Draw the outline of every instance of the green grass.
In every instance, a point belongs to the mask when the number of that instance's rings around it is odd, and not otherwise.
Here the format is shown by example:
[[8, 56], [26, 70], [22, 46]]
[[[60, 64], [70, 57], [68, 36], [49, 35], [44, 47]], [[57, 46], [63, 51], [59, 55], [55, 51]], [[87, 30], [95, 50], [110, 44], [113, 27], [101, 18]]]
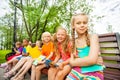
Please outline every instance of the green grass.
[[2, 63], [6, 61], [5, 59], [5, 55], [11, 51], [9, 50], [0, 50], [0, 63]]

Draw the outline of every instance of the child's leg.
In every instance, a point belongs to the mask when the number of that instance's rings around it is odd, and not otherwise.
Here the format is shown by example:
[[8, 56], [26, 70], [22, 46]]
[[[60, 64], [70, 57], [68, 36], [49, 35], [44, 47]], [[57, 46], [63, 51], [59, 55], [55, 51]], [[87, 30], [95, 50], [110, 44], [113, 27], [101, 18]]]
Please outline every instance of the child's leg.
[[17, 63], [15, 67], [10, 70], [9, 72], [5, 73], [4, 78], [8, 78], [15, 74], [16, 71], [25, 63], [28, 58], [24, 58], [22, 59]]
[[0, 68], [4, 68], [10, 64], [15, 60], [13, 59], [10, 60], [6, 62], [1, 64], [0, 67]]
[[13, 61], [17, 58], [14, 58], [12, 59], [8, 61], [7, 60], [7, 64], [9, 64], [13, 63]]
[[9, 72], [12, 68], [14, 66], [11, 64], [9, 64], [7, 68]]
[[58, 73], [57, 71], [57, 74], [55, 80], [64, 80], [65, 76], [69, 73], [71, 69], [70, 65], [68, 65], [64, 66], [64, 67], [61, 71], [60, 69]]
[[42, 69], [46, 67], [46, 65], [44, 64], [40, 65], [39, 64], [36, 68], [36, 72], [35, 70], [36, 74], [36, 80], [40, 80], [41, 72]]
[[9, 70], [9, 71], [17, 64], [18, 60], [18, 59], [13, 58], [11, 64], [10, 61], [8, 65], [10, 66], [8, 66]]
[[[51, 67], [48, 71], [48, 80], [55, 80], [55, 76], [56, 76], [58, 69], [55, 67]], [[58, 78], [58, 80], [59, 80], [59, 79]]]
[[25, 77], [24, 76], [28, 71], [31, 67], [34, 60], [32, 59], [31, 59], [27, 61], [23, 69], [19, 75], [17, 76], [21, 77]]
[[4, 71], [5, 73], [11, 70], [11, 68], [12, 64], [10, 64], [4, 68], [6, 70]]
[[13, 66], [15, 66], [17, 64], [18, 60], [19, 59], [15, 59], [13, 62]]
[[9, 72], [17, 63], [18, 61], [18, 59], [12, 59], [11, 65], [9, 62], [8, 67], [9, 68], [7, 68]]
[[22, 67], [14, 77], [15, 78], [17, 78], [24, 70], [26, 66], [27, 68], [28, 62], [28, 61], [24, 63]]
[[9, 74], [13, 74], [13, 72], [15, 72], [26, 62], [27, 58], [21, 58], [21, 60], [16, 64], [14, 68], [12, 68], [9, 72]]
[[35, 68], [36, 69], [35, 65], [32, 65], [31, 76], [31, 80], [35, 80], [35, 74], [36, 76], [35, 72]]

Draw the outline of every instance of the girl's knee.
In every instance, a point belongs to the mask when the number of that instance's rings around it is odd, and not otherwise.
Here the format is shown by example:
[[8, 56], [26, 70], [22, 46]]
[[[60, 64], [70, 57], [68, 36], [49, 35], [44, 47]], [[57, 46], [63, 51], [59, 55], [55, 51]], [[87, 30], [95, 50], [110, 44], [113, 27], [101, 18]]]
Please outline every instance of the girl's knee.
[[22, 59], [21, 57], [21, 60], [25, 60], [27, 59], [23, 57]]
[[33, 59], [31, 57], [30, 59], [26, 59], [29, 61], [33, 61]]
[[40, 71], [42, 69], [41, 66], [37, 66], [35, 69], [36, 71]]
[[19, 60], [15, 59], [14, 58], [13, 63], [18, 61]]
[[48, 72], [50, 72], [54, 69], [51, 68], [49, 68]]
[[35, 70], [35, 66], [33, 64], [31, 69], [34, 70]]
[[18, 59], [15, 59], [14, 62], [18, 62]]
[[18, 60], [17, 59], [13, 61], [13, 64], [17, 64]]
[[60, 72], [57, 73], [56, 77], [59, 77], [57, 78], [62, 77], [63, 77], [63, 75], [64, 73], [60, 71]]
[[49, 67], [48, 74], [51, 74], [55, 72], [57, 70], [54, 68], [50, 68]]
[[28, 59], [24, 58], [20, 58], [22, 59], [19, 61], [24, 62]]

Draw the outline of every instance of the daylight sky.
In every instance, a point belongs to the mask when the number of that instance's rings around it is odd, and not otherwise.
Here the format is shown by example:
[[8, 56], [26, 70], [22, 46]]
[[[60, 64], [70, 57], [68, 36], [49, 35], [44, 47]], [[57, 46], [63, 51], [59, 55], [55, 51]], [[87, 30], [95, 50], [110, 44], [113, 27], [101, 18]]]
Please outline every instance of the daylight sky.
[[94, 29], [95, 29], [97, 33], [107, 33], [106, 27], [107, 29], [108, 23], [110, 26], [111, 24], [113, 28], [113, 32], [119, 32], [120, 34], [120, 0], [96, 0], [95, 4], [94, 2], [95, 9], [93, 10], [93, 14], [95, 14], [99, 16], [105, 16], [105, 17], [101, 19], [97, 22], [95, 20], [95, 24]]
[[[120, 0], [96, 0], [95, 4], [94, 2], [93, 4], [95, 8], [94, 9], [92, 14], [99, 16], [106, 16], [98, 21], [94, 20], [94, 24], [95, 26], [94, 25], [95, 32], [100, 34], [105, 33], [107, 33], [107, 29], [106, 29], [109, 23], [110, 26], [111, 24], [113, 28], [113, 32], [119, 32], [120, 34]], [[0, 4], [0, 17], [4, 16], [5, 14], [11, 12], [11, 11], [8, 4], [8, 0], [0, 0], [1, 1]]]

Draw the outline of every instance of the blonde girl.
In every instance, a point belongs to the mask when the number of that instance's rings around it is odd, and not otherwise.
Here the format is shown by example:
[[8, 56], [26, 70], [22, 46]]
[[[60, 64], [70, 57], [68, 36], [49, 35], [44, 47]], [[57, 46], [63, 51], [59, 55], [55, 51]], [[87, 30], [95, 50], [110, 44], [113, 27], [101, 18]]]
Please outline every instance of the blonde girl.
[[56, 56], [55, 60], [52, 62], [53, 65], [56, 64], [56, 67], [51, 67], [48, 72], [48, 80], [63, 80], [66, 75], [70, 72], [71, 68], [69, 64], [69, 60], [71, 52], [71, 44], [70, 39], [68, 34], [67, 36], [67, 31], [63, 28], [61, 27], [57, 29], [56, 33], [53, 38], [55, 39], [53, 39], [54, 41], [54, 49]]
[[[103, 77], [103, 67], [102, 65], [98, 65], [97, 63], [99, 52], [99, 46], [100, 48], [99, 43], [98, 36], [95, 34], [88, 34], [88, 16], [86, 14], [82, 13], [81, 14], [77, 14], [72, 17], [71, 21], [71, 25], [73, 30], [75, 29], [77, 33], [78, 37], [75, 40], [75, 44], [76, 42], [75, 46], [78, 53], [76, 54], [75, 50], [73, 54], [71, 54], [70, 63], [71, 67], [72, 65], [72, 69], [71, 71], [67, 77], [67, 79], [65, 80], [101, 80], [105, 79]], [[75, 54], [79, 56], [76, 59]]]
[[37, 58], [38, 62], [36, 65], [35, 61], [32, 66], [32, 69], [31, 80], [40, 80], [41, 74], [41, 70], [44, 68], [49, 68], [49, 64], [53, 59], [54, 61], [53, 47], [53, 42], [51, 40], [51, 34], [48, 32], [44, 32], [42, 35], [42, 40], [43, 44], [41, 53], [43, 57], [44, 56], [46, 58], [41, 61], [40, 57], [41, 59], [41, 55], [38, 59]]

